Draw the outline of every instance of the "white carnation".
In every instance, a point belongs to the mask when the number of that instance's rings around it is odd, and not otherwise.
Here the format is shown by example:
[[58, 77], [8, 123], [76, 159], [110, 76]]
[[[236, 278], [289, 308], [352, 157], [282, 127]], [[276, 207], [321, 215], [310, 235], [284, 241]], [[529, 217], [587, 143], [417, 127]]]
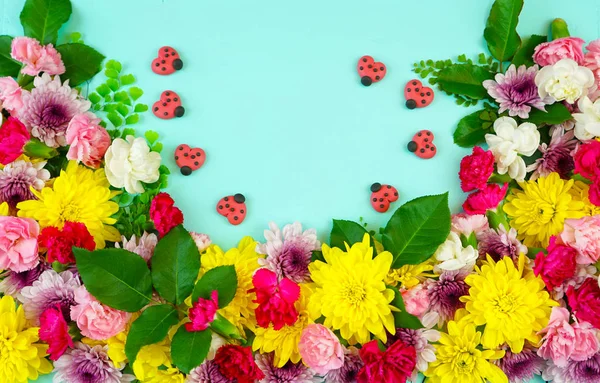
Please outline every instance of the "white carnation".
[[477, 250], [470, 245], [465, 248], [462, 245], [459, 235], [451, 231], [445, 242], [439, 246], [434, 255], [435, 259], [440, 263], [435, 266], [436, 273], [440, 270], [447, 270], [472, 269], [475, 264], [479, 254]]
[[579, 108], [581, 113], [574, 113], [573, 116], [576, 122], [575, 127], [575, 136], [582, 141], [589, 140], [594, 138], [600, 136], [600, 98], [593, 102], [586, 96], [581, 98], [578, 103]]
[[568, 59], [561, 59], [553, 65], [543, 67], [538, 73], [535, 78], [535, 82], [537, 86], [540, 97], [549, 101], [549, 103], [566, 100], [568, 103], [573, 104], [581, 97], [587, 94], [588, 89], [594, 85], [594, 76], [592, 71], [586, 67], [580, 66], [574, 60]]

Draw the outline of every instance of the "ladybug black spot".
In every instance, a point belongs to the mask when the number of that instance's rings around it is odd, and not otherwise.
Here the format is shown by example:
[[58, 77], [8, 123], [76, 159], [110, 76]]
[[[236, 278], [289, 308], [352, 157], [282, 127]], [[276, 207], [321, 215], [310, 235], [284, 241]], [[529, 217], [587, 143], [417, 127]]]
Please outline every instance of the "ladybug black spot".
[[[180, 171], [181, 171], [181, 174], [185, 176], [189, 176], [192, 172], [192, 170], [191, 168], [187, 166], [183, 166]], [[222, 208], [222, 206], [219, 207]]]
[[218, 208], [219, 209], [223, 209], [223, 205], [219, 205]]
[[231, 206], [228, 204], [226, 204], [225, 207], [228, 208]]
[[384, 197], [388, 197], [389, 195], [389, 193], [384, 193]]
[[188, 153], [184, 153], [184, 156], [187, 157], [188, 157], [189, 154]]
[[168, 92], [165, 92], [166, 97], [167, 96], [170, 96], [170, 92], [166, 91]]
[[168, 97], [167, 102], [171, 102], [171, 99], [169, 98]]
[[411, 99], [410, 99], [406, 101], [406, 104], [405, 104], [408, 109], [415, 109], [417, 105], [415, 100]]
[[175, 70], [181, 70], [183, 67], [183, 63], [181, 59], [175, 59], [173, 62], [173, 66]]
[[376, 67], [374, 70], [373, 68], [373, 72], [377, 73], [376, 72], [378, 71]]
[[238, 219], [238, 217], [236, 216], [234, 216], [234, 220], [237, 221]]
[[372, 83], [372, 79], [368, 76], [363, 76], [361, 79], [361, 81], [362, 85], [366, 86], [370, 86]]
[[195, 161], [194, 164], [196, 166], [200, 165], [199, 164], [199, 162]]
[[389, 185], [386, 186], [387, 189], [391, 189], [391, 186]]
[[377, 202], [377, 198], [373, 198], [373, 202]]
[[423, 97], [424, 97], [424, 93], [420, 93], [420, 96]]
[[376, 76], [376, 80], [380, 80], [380, 76]]
[[231, 212], [235, 212], [235, 208], [231, 208], [229, 209]]
[[398, 196], [398, 193], [396, 192], [395, 191], [394, 196]]
[[422, 136], [422, 132], [420, 132], [417, 134], [419, 138], [420, 137]]
[[166, 68], [164, 67], [161, 68], [162, 71], [166, 71]]
[[242, 208], [240, 211], [241, 214], [244, 214], [244, 210]]
[[380, 204], [379, 207], [383, 209], [385, 206], [384, 204]]
[[180, 145], [179, 150], [183, 150], [184, 148], [185, 147], [181, 146]]
[[414, 80], [412, 83], [413, 86], [416, 86], [417, 84], [416, 80], [415, 82]]
[[191, 159], [195, 159], [197, 157], [195, 155], [191, 155]]
[[426, 104], [426, 100], [421, 100], [422, 105], [423, 104]]
[[167, 62], [165, 60], [161, 60], [161, 63], [164, 64]]
[[179, 100], [176, 96], [173, 100], [176, 102]]
[[179, 158], [178, 156], [175, 156], [175, 157], [176, 162]]
[[421, 149], [420, 151], [421, 153], [425, 153], [425, 149]]
[[417, 148], [417, 143], [414, 141], [410, 141], [407, 146], [408, 150], [411, 152], [416, 152]]
[[168, 112], [164, 112], [164, 114], [163, 112], [164, 116], [168, 116]]
[[368, 65], [368, 68], [371, 69], [374, 67], [372, 65]]
[[158, 67], [161, 65], [158, 63], [156, 63], [155, 66]]
[[196, 155], [198, 157], [200, 157], [201, 156], [201, 152], [197, 152]]
[[428, 143], [426, 142], [429, 142], [429, 140], [430, 139], [426, 138], [425, 137], [424, 142]]
[[224, 197], [224, 201], [228, 201], [229, 199], [229, 197]]
[[427, 92], [426, 94], [427, 96], [431, 96], [431, 92]]
[[167, 106], [167, 104], [165, 103], [162, 104], [163, 106]]
[[385, 68], [384, 67], [380, 67], [380, 70], [383, 71], [384, 71]]
[[360, 66], [359, 69], [360, 70], [362, 71], [364, 68], [363, 66]]
[[244, 203], [245, 201], [245, 196], [242, 194], [238, 193], [234, 195], [234, 198], [235, 202], [240, 203]]
[[427, 131], [426, 134], [428, 136], [432, 135], [431, 134], [431, 132]]
[[376, 192], [380, 190], [382, 186], [380, 183], [373, 183], [370, 188], [370, 189], [372, 192]]
[[435, 147], [431, 147], [430, 149], [431, 151], [435, 151]]
[[158, 106], [157, 108], [156, 106], [154, 109], [155, 112], [159, 110]]
[[185, 110], [182, 106], [178, 106], [175, 110], [175, 116], [178, 117], [182, 117], [184, 115], [185, 111]]
[[165, 58], [168, 58], [169, 56], [169, 54], [165, 54]]
[[407, 88], [407, 92], [411, 92], [413, 90], [411, 88]]
[[430, 145], [428, 144], [427, 143], [426, 148], [430, 148]]
[[418, 92], [419, 92], [420, 89], [419, 88], [415, 88], [415, 91]]
[[165, 48], [164, 51], [167, 52], [170, 50], [167, 48]]
[[379, 198], [379, 202], [383, 202], [384, 199], [383, 198]]
[[368, 61], [366, 60], [368, 59], [364, 58], [361, 60], [366, 63]]

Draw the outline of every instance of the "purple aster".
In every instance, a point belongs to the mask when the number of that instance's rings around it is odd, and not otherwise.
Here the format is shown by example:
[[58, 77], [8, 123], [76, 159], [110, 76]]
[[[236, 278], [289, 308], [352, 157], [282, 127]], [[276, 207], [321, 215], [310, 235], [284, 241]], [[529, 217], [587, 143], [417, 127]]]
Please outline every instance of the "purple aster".
[[35, 77], [34, 82], [35, 88], [30, 92], [23, 92], [22, 99], [24, 104], [19, 118], [28, 128], [32, 135], [51, 147], [65, 146], [67, 144], [65, 134], [69, 123], [76, 114], [83, 113], [89, 110], [91, 103], [81, 98], [76, 90], [70, 88], [67, 81], [63, 84], [58, 76], [52, 77], [45, 73], [40, 77]]
[[510, 382], [515, 383], [526, 383], [533, 379], [535, 375], [540, 375], [545, 364], [544, 359], [538, 356], [534, 351], [527, 347], [526, 347], [519, 353], [513, 353], [507, 349], [504, 357], [498, 361], [498, 365], [507, 376]]
[[549, 175], [550, 173], [555, 172], [559, 174], [561, 178], [566, 180], [570, 178], [570, 172], [574, 169], [575, 165], [572, 153], [575, 149], [578, 141], [574, 137], [574, 130], [565, 132], [563, 127], [555, 126], [552, 132], [550, 144], [542, 143], [539, 148], [540, 152], [542, 153], [542, 157], [538, 159], [532, 164], [527, 167], [527, 172], [534, 171], [529, 180], [535, 180], [539, 177], [544, 177]]
[[528, 249], [517, 238], [517, 232], [513, 227], [507, 232], [503, 225], [500, 225], [497, 230], [491, 229], [485, 231], [478, 235], [478, 249], [480, 258], [485, 259], [487, 254], [496, 262], [507, 256], [512, 258], [515, 263], [517, 262], [518, 258], [521, 253], [527, 254]]
[[483, 82], [483, 86], [487, 89], [489, 95], [494, 98], [499, 105], [499, 114], [507, 110], [510, 116], [518, 116], [524, 119], [528, 119], [532, 106], [540, 110], [544, 110], [545, 103], [540, 97], [538, 93], [538, 89], [535, 83], [535, 77], [538, 71], [537, 65], [527, 68], [523, 64], [517, 70], [513, 64], [508, 69], [505, 74], [498, 73], [495, 77], [495, 80], [487, 80]]
[[586, 360], [580, 361], [569, 360], [565, 367], [556, 366], [551, 360], [546, 361], [546, 369], [541, 373], [544, 380], [562, 383], [595, 383], [600, 382], [600, 353], [597, 353]]
[[345, 355], [344, 364], [340, 369], [334, 370], [329, 371], [325, 376], [325, 383], [355, 383], [359, 370], [363, 367], [363, 363], [356, 348], [351, 347]]
[[130, 382], [136, 379], [133, 375], [123, 374], [120, 369], [116, 368], [107, 355], [108, 346], [95, 345], [94, 348], [80, 342], [76, 342], [73, 349], [67, 350], [54, 364], [56, 374], [53, 379], [54, 382], [85, 383], [113, 383]]
[[187, 377], [186, 383], [230, 383], [230, 380], [221, 374], [217, 365], [214, 361], [210, 360], [205, 362], [199, 366], [193, 369]]
[[18, 203], [26, 200], [30, 200], [35, 198], [30, 188], [32, 187], [40, 192], [43, 189], [46, 181], [50, 178], [50, 174], [44, 167], [46, 162], [33, 163], [21, 160], [17, 160], [7, 165], [0, 172], [0, 203], [7, 202], [10, 207], [14, 208]]
[[283, 367], [279, 368], [274, 366], [274, 357], [272, 353], [270, 354], [256, 354], [256, 363], [265, 376], [259, 383], [316, 383], [321, 382], [321, 378], [316, 377], [314, 371], [302, 364], [295, 364], [291, 362], [286, 363]]
[[466, 273], [458, 271], [444, 271], [439, 277], [437, 281], [433, 280], [427, 286], [428, 291], [427, 293], [430, 300], [430, 305], [431, 311], [437, 312], [441, 321], [447, 321], [453, 318], [456, 311], [466, 305], [458, 299], [462, 296], [467, 295], [469, 288], [465, 281]]
[[40, 259], [40, 261], [37, 266], [32, 269], [22, 272], [18, 272], [8, 271], [4, 274], [4, 278], [0, 282], [0, 292], [6, 295], [17, 296], [23, 288], [32, 285], [34, 281], [38, 280], [42, 273], [50, 268], [49, 264]]

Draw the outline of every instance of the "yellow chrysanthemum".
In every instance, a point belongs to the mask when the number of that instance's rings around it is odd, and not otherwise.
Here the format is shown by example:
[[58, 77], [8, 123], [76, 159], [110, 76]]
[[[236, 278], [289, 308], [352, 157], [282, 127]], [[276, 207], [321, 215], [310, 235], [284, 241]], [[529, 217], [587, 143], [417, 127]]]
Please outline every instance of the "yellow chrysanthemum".
[[437, 383], [480, 383], [484, 382], [497, 383], [508, 383], [508, 378], [501, 369], [488, 360], [498, 360], [504, 356], [505, 351], [482, 350], [480, 343], [481, 333], [477, 331], [474, 324], [462, 320], [458, 322], [452, 321], [448, 323], [448, 333], [441, 333], [440, 344], [436, 346], [436, 360], [430, 363], [428, 370], [423, 374], [428, 378], [426, 382]]
[[327, 263], [317, 261], [309, 265], [309, 269], [316, 288], [314, 294], [310, 297], [309, 309], [325, 317], [324, 325], [340, 331], [341, 336], [351, 344], [359, 343], [363, 344], [369, 341], [371, 333], [384, 342], [387, 340], [386, 330], [391, 333], [395, 333], [394, 319], [392, 313], [393, 308], [390, 304], [394, 297], [394, 291], [386, 287], [384, 280], [390, 268], [393, 259], [392, 254], [386, 251], [380, 253], [373, 259], [374, 251], [370, 244], [369, 234], [365, 234], [362, 242], [356, 243], [350, 248], [346, 243], [347, 253], [338, 248], [331, 248], [326, 245], [322, 247], [323, 255]]
[[597, 206], [591, 203], [589, 199], [589, 193], [590, 185], [587, 184], [581, 181], [575, 181], [571, 190], [570, 189], [570, 194], [572, 195], [574, 200], [582, 202], [584, 205], [583, 211], [585, 216], [589, 216], [600, 215], [600, 206]]
[[7, 202], [4, 202], [0, 204], [0, 216], [8, 216], [9, 214], [9, 207]]
[[238, 283], [236, 293], [234, 299], [224, 308], [217, 311], [219, 313], [237, 327], [242, 335], [244, 334], [244, 326], [253, 331], [256, 323], [254, 310], [259, 306], [252, 301], [256, 299], [255, 293], [248, 293], [247, 291], [253, 288], [252, 279], [253, 273], [259, 266], [258, 259], [262, 256], [255, 252], [257, 242], [248, 235], [240, 241], [237, 248], [233, 248], [225, 252], [217, 245], [211, 245], [202, 256], [200, 275], [201, 277], [205, 272], [218, 266], [231, 265], [235, 267]]
[[271, 323], [268, 328], [256, 327], [255, 332], [256, 337], [253, 342], [253, 351], [259, 350], [264, 354], [274, 352], [274, 365], [277, 367], [282, 367], [290, 360], [295, 364], [300, 362], [301, 358], [298, 348], [299, 342], [303, 329], [316, 320], [319, 316], [318, 314], [310, 313], [308, 309], [308, 303], [312, 292], [307, 284], [302, 284], [300, 298], [294, 305], [299, 314], [297, 321], [292, 326], [285, 326], [279, 330], [274, 330]]
[[557, 173], [552, 173], [548, 176], [539, 178], [535, 181], [529, 181], [518, 184], [523, 190], [515, 191], [507, 197], [507, 202], [503, 208], [510, 218], [510, 225], [517, 230], [519, 239], [528, 247], [548, 247], [550, 237], [561, 232], [564, 226], [564, 221], [569, 218], [579, 218], [584, 216], [584, 203], [573, 198], [570, 192], [574, 184], [573, 180], [566, 181], [561, 179]]
[[165, 370], [158, 370], [157, 375], [143, 381], [143, 383], [184, 383], [186, 377], [176, 368], [168, 368]]
[[521, 353], [526, 339], [536, 345], [541, 339], [538, 334], [548, 323], [552, 306], [558, 306], [556, 302], [551, 299], [541, 278], [535, 276], [531, 270], [525, 272], [525, 256], [521, 253], [517, 268], [510, 257], [505, 257], [496, 263], [489, 255], [481, 267], [476, 267], [476, 272], [466, 277], [465, 282], [470, 286], [469, 295], [459, 298], [462, 302], [466, 303], [464, 319], [478, 326], [485, 326], [482, 339], [483, 346], [490, 349], [494, 349], [505, 343], [509, 345], [513, 353]]
[[55, 179], [52, 187], [45, 187], [40, 193], [32, 188], [31, 192], [39, 199], [21, 202], [17, 205], [19, 216], [32, 218], [38, 221], [42, 228], [50, 226], [62, 228], [66, 221], [82, 222], [94, 238], [97, 248], [103, 248], [106, 241], [120, 241], [120, 233], [112, 225], [117, 221], [110, 217], [120, 209], [117, 203], [110, 201], [118, 192], [111, 192], [104, 171], [101, 169], [94, 171], [71, 161], [65, 171], [61, 171], [60, 176]]
[[16, 308], [14, 299], [10, 296], [5, 296], [0, 299], [0, 382], [13, 383], [25, 383], [29, 380], [37, 380], [40, 374], [49, 374], [52, 370], [52, 366], [49, 361], [45, 358], [48, 346], [44, 344], [37, 344], [39, 338], [38, 334], [39, 328], [35, 327], [26, 328], [26, 321], [22, 305]]
[[429, 261], [418, 265], [405, 265], [398, 269], [391, 269], [384, 280], [387, 285], [396, 286], [400, 285], [401, 288], [408, 289], [416, 286], [428, 277], [435, 277], [436, 273], [430, 273], [434, 267]]
[[132, 367], [136, 378], [142, 382], [144, 382], [157, 376], [159, 371], [159, 367], [163, 366], [172, 367], [170, 352], [170, 340], [167, 338], [160, 342], [154, 344], [143, 346], [140, 350]]

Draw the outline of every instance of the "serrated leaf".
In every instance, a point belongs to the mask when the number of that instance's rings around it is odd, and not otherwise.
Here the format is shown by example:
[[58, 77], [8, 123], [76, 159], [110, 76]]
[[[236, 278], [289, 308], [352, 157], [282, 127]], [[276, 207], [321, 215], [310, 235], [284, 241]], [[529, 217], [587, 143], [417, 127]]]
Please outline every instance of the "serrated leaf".
[[393, 311], [394, 320], [396, 328], [415, 329], [419, 329], [424, 327], [418, 318], [407, 312], [402, 296], [399, 290], [395, 287], [387, 286], [388, 289], [392, 289], [394, 292], [394, 299], [391, 303], [392, 306], [400, 310], [401, 311]]
[[126, 118], [126, 125], [130, 125], [135, 124], [139, 122], [139, 115], [137, 114], [132, 114]]
[[12, 37], [3, 34], [0, 38], [0, 76], [17, 77], [21, 68], [21, 64], [11, 58], [11, 51]]
[[[331, 233], [330, 234], [330, 247], [337, 247], [343, 250], [346, 250], [345, 243], [346, 243], [350, 246], [363, 240], [365, 234], [368, 234], [365, 228], [361, 225], [355, 222], [346, 220], [336, 220], [334, 219]], [[373, 239], [370, 237], [371, 246], [374, 247]]]
[[111, 93], [111, 91], [107, 84], [102, 84], [96, 88], [96, 91], [100, 96], [105, 97]]
[[500, 62], [510, 61], [517, 51], [521, 43], [521, 39], [516, 30], [520, 13], [523, 7], [524, 0], [496, 0], [493, 4], [487, 20], [484, 35], [490, 53]]
[[107, 116], [108, 120], [112, 123], [114, 127], [120, 127], [122, 124], [123, 126], [123, 120], [118, 114], [114, 112], [111, 112], [107, 114]]
[[126, 86], [135, 83], [136, 79], [135, 78], [132, 74], [129, 74], [121, 76], [120, 80], [122, 84], [122, 85]]
[[158, 139], [159, 138], [159, 134], [156, 131], [148, 130], [144, 133], [146, 139], [150, 145], [154, 144]]
[[484, 130], [482, 126], [483, 122], [480, 117], [482, 114], [489, 113], [485, 110], [480, 110], [463, 117], [459, 122], [453, 136], [455, 144], [462, 147], [472, 147], [485, 141], [485, 135], [489, 131]]
[[66, 69], [65, 73], [60, 76], [62, 81], [69, 80], [69, 85], [73, 87], [83, 83], [93, 78], [101, 69], [101, 64], [105, 57], [94, 49], [84, 44], [78, 43], [70, 43], [57, 46], [56, 49], [60, 54]]
[[542, 111], [536, 108], [532, 108], [527, 121], [539, 126], [544, 124], [549, 125], [553, 125], [560, 124], [572, 118], [571, 113], [565, 105], [561, 103], [556, 103], [545, 106], [546, 112]]
[[117, 107], [117, 111], [121, 116], [126, 117], [129, 113], [129, 109], [126, 105], [120, 104], [118, 104]]
[[171, 356], [174, 364], [183, 372], [187, 374], [193, 369], [201, 364], [205, 360], [210, 348], [212, 337], [210, 330], [188, 332], [184, 326], [180, 326], [173, 338], [171, 345]]
[[106, 83], [110, 89], [114, 92], [116, 92], [120, 89], [120, 85], [118, 81], [119, 80], [111, 79], [107, 79]]
[[145, 112], [148, 110], [148, 105], [144, 104], [136, 104], [134, 108], [134, 112], [136, 113], [140, 113]]
[[236, 294], [238, 283], [235, 267], [231, 265], [224, 266], [218, 266], [207, 271], [195, 284], [192, 294], [192, 302], [196, 302], [198, 298], [211, 299], [211, 294], [215, 289], [218, 293], [218, 304], [219, 308], [224, 308], [232, 301]]
[[129, 90], [129, 94], [130, 94], [132, 99], [135, 101], [140, 98], [143, 94], [143, 90], [137, 87], [131, 87]]
[[524, 42], [520, 47], [513, 58], [512, 62], [517, 68], [521, 65], [525, 65], [529, 67], [534, 65], [533, 56], [535, 47], [542, 43], [547, 41], [547, 36], [533, 35], [526, 40]]
[[143, 311], [139, 318], [133, 322], [127, 337], [124, 351], [130, 363], [133, 364], [137, 357], [139, 350], [144, 346], [160, 342], [166, 337], [170, 328], [178, 323], [177, 311], [171, 305], [157, 305], [149, 307]]
[[26, 36], [36, 38], [43, 46], [50, 43], [56, 44], [59, 29], [69, 20], [72, 12], [71, 0], [26, 0], [20, 15], [20, 20]]
[[493, 74], [483, 67], [467, 64], [454, 64], [444, 68], [438, 73], [437, 80], [437, 84], [443, 91], [464, 96], [475, 99], [484, 99], [487, 95], [487, 90], [482, 86], [483, 81], [493, 78]]

